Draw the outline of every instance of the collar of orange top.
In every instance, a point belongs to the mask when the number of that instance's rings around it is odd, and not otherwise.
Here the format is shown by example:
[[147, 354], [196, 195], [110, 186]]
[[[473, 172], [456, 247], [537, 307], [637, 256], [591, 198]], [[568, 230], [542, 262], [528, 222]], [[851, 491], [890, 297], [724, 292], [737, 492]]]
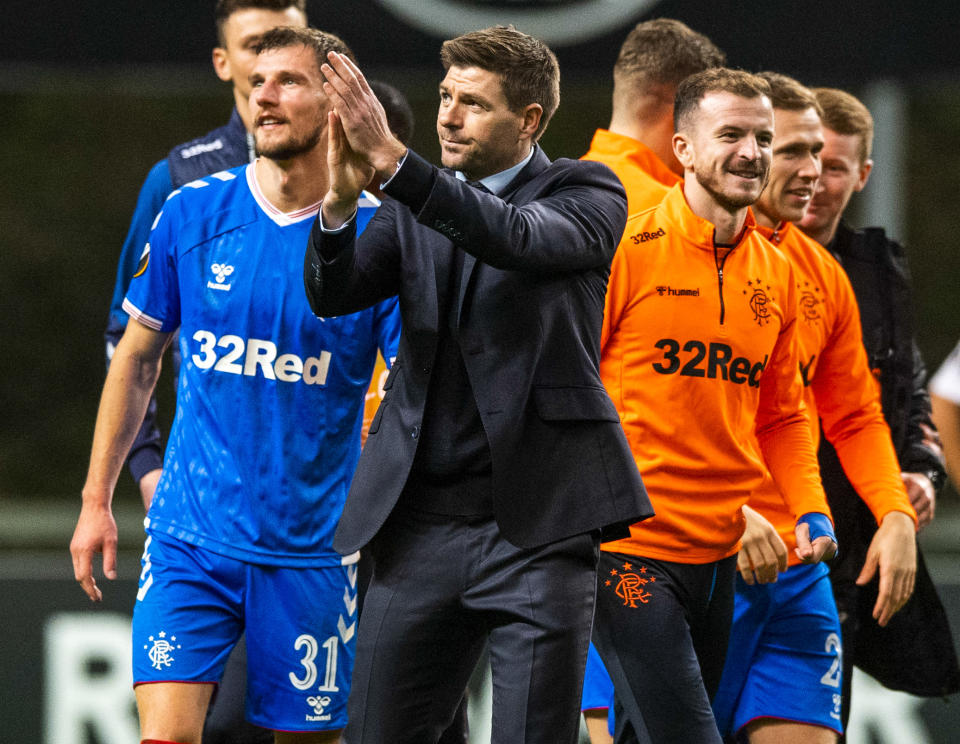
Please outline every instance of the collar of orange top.
[[604, 129], [597, 129], [589, 147], [591, 151], [613, 157], [625, 158], [664, 186], [670, 187], [682, 181], [681, 177], [668, 168], [654, 152], [639, 140]]
[[[714, 224], [695, 214], [689, 206], [683, 192], [682, 183], [673, 186], [657, 210], [669, 221], [674, 224], [684, 238], [699, 247], [710, 251], [714, 251]], [[757, 226], [752, 210], [748, 209], [743, 227], [736, 245], [742, 243]]]

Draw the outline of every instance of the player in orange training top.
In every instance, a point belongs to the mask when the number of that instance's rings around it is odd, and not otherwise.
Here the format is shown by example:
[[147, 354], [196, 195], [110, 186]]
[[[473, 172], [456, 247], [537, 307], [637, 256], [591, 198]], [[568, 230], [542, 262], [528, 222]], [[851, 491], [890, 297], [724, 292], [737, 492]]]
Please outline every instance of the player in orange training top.
[[[863, 345], [856, 298], [841, 265], [822, 247], [795, 227], [813, 196], [821, 170], [820, 153], [824, 143], [819, 106], [813, 93], [789, 77], [774, 73], [760, 73], [771, 86], [775, 127], [770, 181], [754, 207], [759, 231], [780, 248], [794, 267], [800, 303], [798, 326], [800, 365], [812, 437], [817, 441], [821, 423], [826, 437], [835, 446], [848, 477], [879, 523], [862, 576], [867, 580], [880, 569], [880, 595], [874, 614], [884, 626], [911, 596], [916, 568], [915, 514], [903, 484], [889, 429], [883, 419], [876, 382], [871, 374]], [[748, 526], [740, 553], [733, 626], [725, 670], [713, 707], [723, 734], [740, 734], [753, 744], [830, 744], [841, 734], [841, 647], [840, 624], [825, 564], [804, 565], [787, 551], [793, 544], [793, 520], [769, 475], [748, 502], [762, 517], [748, 513]]]
[[[674, 100], [678, 84], [691, 74], [724, 65], [725, 55], [707, 38], [676, 19], [660, 18], [638, 23], [628, 34], [621, 47], [613, 72], [614, 83], [611, 120], [608, 129], [596, 129], [589, 152], [582, 158], [604, 163], [614, 171], [623, 184], [627, 194], [629, 215], [658, 205], [672, 186], [681, 181], [683, 169], [671, 150], [674, 128]], [[607, 714], [613, 706], [613, 685], [592, 643], [587, 663], [581, 707], [592, 744], [606, 744], [612, 741], [612, 717]]]
[[748, 73], [719, 68], [692, 75], [679, 85], [676, 97], [673, 150], [685, 173], [684, 185], [673, 187], [660, 206], [630, 217], [610, 273], [602, 331], [601, 374], [621, 417], [627, 437], [654, 504], [656, 516], [631, 528], [631, 537], [602, 546], [594, 641], [616, 686], [616, 741], [673, 741], [720, 744], [709, 700], [721, 676], [733, 604], [733, 581], [743, 520], [741, 507], [762, 478], [766, 460], [796, 520], [799, 558], [809, 562], [833, 555], [836, 546], [805, 415], [798, 368], [796, 279], [787, 259], [756, 233], [750, 208], [767, 182], [773, 134], [773, 115], [767, 82]]

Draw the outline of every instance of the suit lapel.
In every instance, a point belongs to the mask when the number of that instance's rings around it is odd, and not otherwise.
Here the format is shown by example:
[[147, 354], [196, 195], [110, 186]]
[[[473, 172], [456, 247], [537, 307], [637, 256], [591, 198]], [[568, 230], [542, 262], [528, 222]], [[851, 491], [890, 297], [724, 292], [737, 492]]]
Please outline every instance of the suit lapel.
[[471, 278], [474, 267], [476, 263], [476, 258], [472, 255], [464, 251], [463, 265], [459, 285], [459, 294], [458, 299], [456, 324], [459, 328], [464, 299], [466, 295], [467, 288]]
[[[506, 187], [500, 195], [504, 201], [511, 202], [513, 197], [519, 188], [532, 179], [549, 166], [550, 161], [540, 146], [536, 144], [534, 154], [530, 161]], [[477, 260], [472, 254], [465, 252], [459, 285], [459, 295], [457, 299], [457, 325], [459, 328], [464, 300]]]
[[428, 255], [433, 257], [432, 263], [435, 276], [434, 291], [429, 299], [431, 303], [430, 309], [439, 329], [439, 324], [447, 322], [446, 309], [441, 316], [441, 308], [449, 308], [448, 299], [451, 290], [450, 283], [453, 260], [453, 255], [455, 248], [452, 242], [439, 234], [431, 231], [432, 238], [431, 243], [428, 247]]

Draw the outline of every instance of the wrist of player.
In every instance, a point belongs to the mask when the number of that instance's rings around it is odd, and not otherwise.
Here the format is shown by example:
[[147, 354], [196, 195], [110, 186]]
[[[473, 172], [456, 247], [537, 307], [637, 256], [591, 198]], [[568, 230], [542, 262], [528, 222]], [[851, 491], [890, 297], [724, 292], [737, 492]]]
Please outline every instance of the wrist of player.
[[880, 521], [881, 526], [888, 524], [893, 525], [900, 523], [905, 529], [909, 528], [910, 531], [915, 531], [917, 527], [917, 521], [913, 515], [904, 511], [898, 509], [887, 512]]
[[93, 509], [110, 510], [112, 503], [113, 489], [105, 484], [100, 484], [96, 482], [92, 482], [88, 479], [81, 491], [82, 506], [89, 509]]
[[797, 521], [797, 525], [805, 524], [808, 529], [809, 539], [811, 543], [821, 537], [828, 537], [835, 545], [837, 541], [833, 525], [829, 517], [825, 514], [817, 512], [810, 512], [801, 516]]

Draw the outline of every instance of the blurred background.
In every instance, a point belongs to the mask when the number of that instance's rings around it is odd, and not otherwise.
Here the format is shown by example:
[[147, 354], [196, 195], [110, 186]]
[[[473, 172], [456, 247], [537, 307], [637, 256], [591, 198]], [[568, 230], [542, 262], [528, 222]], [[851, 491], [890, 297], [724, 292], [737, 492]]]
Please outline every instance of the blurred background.
[[[106, 605], [93, 611], [73, 580], [67, 547], [76, 517], [104, 369], [103, 335], [120, 249], [141, 183], [150, 167], [174, 145], [225, 123], [232, 101], [229, 85], [217, 81], [209, 62], [214, 43], [213, 0], [141, 3], [4, 0], [0, 37], [0, 495], [0, 629], [1, 741], [122, 742], [131, 724], [131, 710], [104, 703], [125, 684], [126, 625], [135, 592], [143, 513], [134, 483], [125, 472], [115, 496], [122, 546], [119, 581], [106, 589]], [[548, 41], [559, 56], [562, 73], [562, 103], [542, 142], [550, 157], [578, 157], [586, 151], [594, 129], [609, 124], [612, 67], [626, 31], [637, 21], [660, 16], [679, 18], [726, 50], [731, 66], [782, 71], [807, 84], [844, 87], [864, 99], [876, 117], [875, 169], [867, 190], [854, 198], [854, 225], [880, 224], [907, 246], [915, 289], [918, 339], [929, 366], [934, 370], [960, 337], [960, 215], [957, 200], [960, 186], [960, 11], [954, 1], [932, 0], [920, 6], [888, 0], [803, 3], [759, 0], [309, 0], [310, 23], [344, 37], [369, 76], [388, 81], [407, 95], [417, 116], [413, 148], [435, 162], [439, 153], [434, 129], [440, 41], [468, 30], [506, 21]], [[955, 627], [960, 627], [960, 509], [953, 489], [941, 494], [935, 523], [921, 538]], [[910, 742], [954, 741], [960, 723], [957, 702], [906, 705], [919, 726]], [[159, 385], [161, 421], [167, 431], [173, 408], [173, 383], [167, 372]], [[885, 728], [866, 724], [864, 742], [885, 742]], [[73, 725], [55, 729], [66, 716]]]

